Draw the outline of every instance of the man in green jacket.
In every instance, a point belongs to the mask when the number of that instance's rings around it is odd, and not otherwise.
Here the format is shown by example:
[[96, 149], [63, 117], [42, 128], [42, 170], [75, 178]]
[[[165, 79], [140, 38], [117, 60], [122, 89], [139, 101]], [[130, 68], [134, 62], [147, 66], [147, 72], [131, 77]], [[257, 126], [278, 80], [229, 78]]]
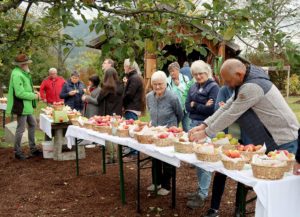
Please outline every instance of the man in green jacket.
[[39, 97], [39, 94], [34, 92], [31, 75], [29, 73], [29, 64], [33, 62], [24, 54], [19, 54], [15, 59], [14, 65], [16, 65], [11, 74], [8, 96], [7, 113], [10, 114], [17, 114], [17, 126], [16, 130], [14, 147], [15, 151], [15, 159], [25, 160], [26, 158], [24, 154], [21, 149], [21, 140], [25, 129], [26, 121], [28, 125], [28, 134], [31, 156], [41, 156], [42, 152], [36, 148], [35, 139], [35, 133], [36, 121], [33, 115], [34, 108], [36, 107], [36, 101]]

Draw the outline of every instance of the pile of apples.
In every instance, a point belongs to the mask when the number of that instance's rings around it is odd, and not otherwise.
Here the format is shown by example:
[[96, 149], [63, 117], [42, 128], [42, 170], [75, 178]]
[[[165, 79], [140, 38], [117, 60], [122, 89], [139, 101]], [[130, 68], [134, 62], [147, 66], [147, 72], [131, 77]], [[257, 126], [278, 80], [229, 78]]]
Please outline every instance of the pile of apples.
[[183, 132], [183, 129], [179, 127], [171, 126], [173, 127], [168, 128], [167, 132], [169, 132], [175, 134]]
[[97, 126], [110, 126], [111, 116], [107, 115], [108, 116], [95, 116], [93, 117], [95, 121]]
[[130, 120], [125, 120], [125, 124], [128, 125], [133, 125], [135, 121], [132, 119], [128, 119]]
[[225, 150], [224, 153], [227, 157], [234, 158], [241, 158], [241, 154], [240, 151], [236, 150]]
[[235, 138], [231, 135], [233, 134], [226, 134], [223, 132], [218, 132], [216, 135], [216, 137], [212, 138], [212, 141], [213, 143], [218, 141], [219, 140], [226, 138], [228, 138], [229, 141], [231, 145], [239, 145], [238, 139]]
[[163, 139], [165, 139], [169, 137], [169, 133], [162, 133], [158, 135], [158, 138]]
[[276, 156], [282, 152], [290, 159], [294, 159], [295, 157], [296, 156], [292, 153], [290, 153], [286, 150], [277, 150], [269, 152], [267, 156], [272, 159], [276, 159]]
[[237, 150], [239, 151], [254, 152], [258, 151], [259, 150], [264, 146], [260, 145], [253, 145], [255, 144], [241, 145], [241, 144], [237, 146]]

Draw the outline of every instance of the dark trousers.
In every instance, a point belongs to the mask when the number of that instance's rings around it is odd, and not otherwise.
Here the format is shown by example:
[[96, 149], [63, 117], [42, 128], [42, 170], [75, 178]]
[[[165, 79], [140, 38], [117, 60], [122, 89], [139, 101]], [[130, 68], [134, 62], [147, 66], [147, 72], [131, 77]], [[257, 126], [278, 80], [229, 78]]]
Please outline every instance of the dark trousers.
[[[169, 190], [171, 189], [171, 178], [173, 174], [172, 173], [172, 168], [173, 166], [169, 164], [153, 158], [152, 161], [152, 182], [154, 185], [155, 181], [154, 176], [156, 175], [156, 184], [161, 186], [166, 189]], [[155, 170], [154, 166], [156, 162], [156, 172], [155, 174]]]

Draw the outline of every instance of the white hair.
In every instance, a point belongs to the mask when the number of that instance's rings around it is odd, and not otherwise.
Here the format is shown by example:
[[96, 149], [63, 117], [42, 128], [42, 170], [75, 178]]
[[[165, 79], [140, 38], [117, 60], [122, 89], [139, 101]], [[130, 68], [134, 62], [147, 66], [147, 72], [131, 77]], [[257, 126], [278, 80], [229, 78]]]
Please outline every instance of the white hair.
[[48, 72], [51, 73], [49, 72], [55, 71], [57, 74], [57, 69], [55, 68], [50, 68]]
[[194, 61], [191, 66], [191, 70], [192, 74], [203, 73], [207, 74], [208, 78], [212, 78], [212, 71], [210, 65], [201, 60], [196, 60], [198, 61]]
[[153, 73], [151, 77], [151, 84], [155, 81], [162, 80], [166, 85], [167, 83], [167, 77], [165, 73], [166, 72], [161, 71], [157, 71]]
[[125, 59], [124, 64], [124, 66], [129, 66], [130, 69], [135, 70], [136, 70], [137, 74], [141, 75], [141, 72], [139, 67], [137, 63], [134, 61], [131, 62], [130, 59]]

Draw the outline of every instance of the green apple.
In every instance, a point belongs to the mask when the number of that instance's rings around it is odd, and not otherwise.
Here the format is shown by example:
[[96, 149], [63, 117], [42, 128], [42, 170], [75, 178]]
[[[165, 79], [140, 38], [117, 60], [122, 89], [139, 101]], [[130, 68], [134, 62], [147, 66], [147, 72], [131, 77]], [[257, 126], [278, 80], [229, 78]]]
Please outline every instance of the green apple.
[[233, 137], [232, 134], [225, 134], [225, 137], [229, 139], [230, 141]]
[[238, 139], [234, 138], [233, 138], [231, 139], [230, 140], [230, 144], [233, 145], [238, 145]]
[[218, 141], [218, 138], [214, 138], [213, 137], [212, 142], [214, 142]]
[[225, 138], [225, 133], [223, 132], [219, 132], [216, 134], [216, 138], [220, 139]]

